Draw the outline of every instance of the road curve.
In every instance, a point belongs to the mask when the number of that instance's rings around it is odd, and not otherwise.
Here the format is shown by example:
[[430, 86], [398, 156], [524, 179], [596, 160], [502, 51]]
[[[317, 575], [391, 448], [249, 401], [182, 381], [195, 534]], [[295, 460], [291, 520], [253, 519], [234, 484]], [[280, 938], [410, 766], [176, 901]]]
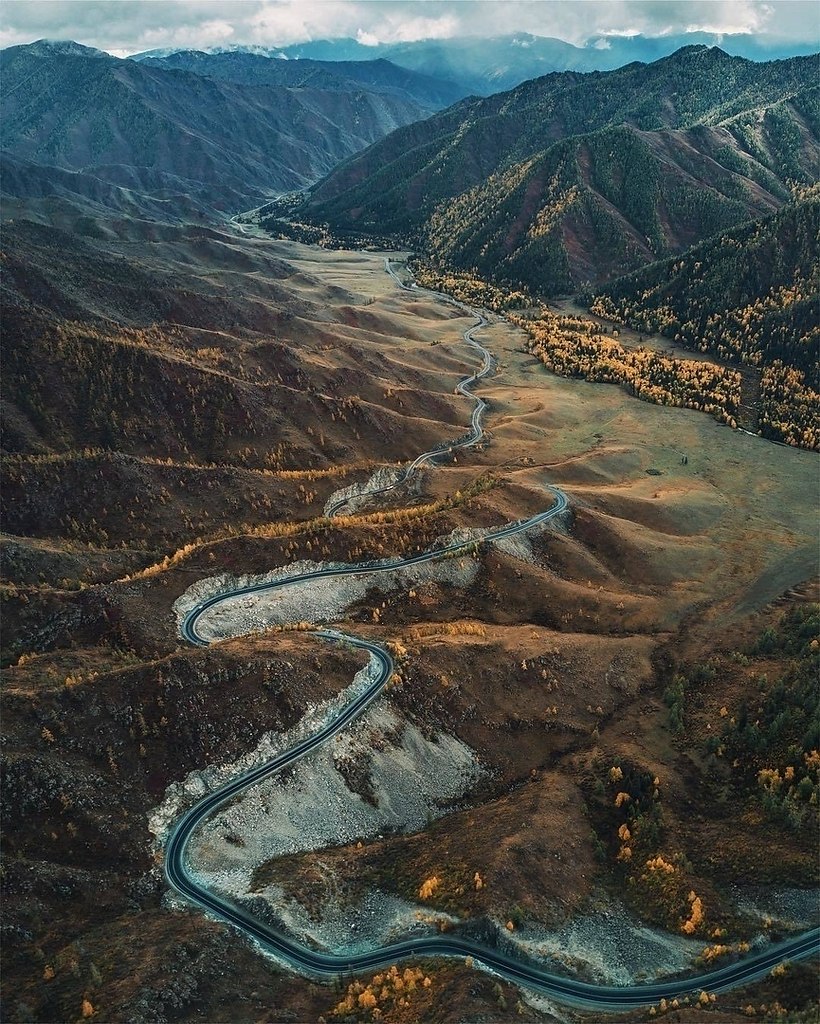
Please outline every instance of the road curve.
[[556, 500], [550, 508], [531, 517], [487, 531], [480, 539], [459, 541], [404, 558], [387, 559], [374, 563], [362, 563], [329, 568], [296, 574], [271, 581], [253, 584], [215, 595], [200, 602], [187, 613], [180, 626], [181, 635], [190, 643], [201, 646], [207, 646], [209, 641], [199, 634], [196, 627], [202, 617], [210, 610], [220, 604], [245, 595], [273, 591], [319, 579], [335, 577], [372, 575], [439, 560], [446, 557], [468, 552], [479, 546], [497, 541], [531, 529], [564, 513], [568, 508], [567, 496], [559, 489], [551, 486]]
[[[706, 991], [717, 993], [766, 976], [777, 964], [820, 954], [820, 928], [793, 937], [739, 961], [694, 977], [672, 978], [663, 982], [630, 986], [595, 985], [551, 972], [534, 961], [513, 952], [502, 936], [497, 947], [453, 935], [436, 935], [404, 940], [361, 953], [341, 955], [314, 950], [201, 884], [186, 863], [187, 846], [196, 828], [220, 807], [251, 786], [305, 757], [359, 717], [381, 694], [393, 673], [394, 663], [388, 651], [369, 639], [318, 628], [313, 634], [330, 642], [344, 642], [369, 653], [378, 671], [374, 679], [325, 725], [267, 762], [241, 774], [191, 807], [175, 824], [166, 840], [165, 873], [170, 886], [186, 899], [233, 926], [290, 965], [311, 976], [323, 978], [378, 969], [402, 960], [426, 957], [467, 957], [507, 980], [550, 996], [561, 1003], [607, 1010], [627, 1010]], [[188, 611], [180, 627], [182, 636], [193, 645], [206, 646], [208, 641], [197, 632], [197, 624], [212, 607], [239, 596], [290, 587], [321, 578], [387, 572], [469, 551], [477, 542], [459, 542], [403, 559], [398, 557], [371, 565], [351, 565], [298, 574], [269, 582], [250, 585], [205, 599]], [[475, 400], [469, 437], [418, 457], [396, 484], [369, 493], [392, 489], [414, 469], [439, 453], [476, 443], [482, 435], [481, 418], [486, 404], [471, 394], [470, 387], [490, 371], [493, 357], [469, 335], [487, 320], [476, 313], [478, 322], [464, 336], [484, 357], [482, 370], [460, 381], [458, 391]], [[532, 517], [489, 531], [478, 544], [490, 543], [523, 532], [562, 514], [569, 507], [565, 493], [553, 487], [555, 502], [550, 508]], [[404, 289], [388, 262], [386, 268]]]
[[182, 896], [235, 927], [288, 964], [313, 977], [326, 978], [354, 972], [369, 972], [402, 960], [426, 957], [468, 957], [504, 978], [573, 1005], [623, 1011], [705, 991], [716, 993], [765, 976], [779, 963], [815, 955], [820, 948], [820, 928], [785, 941], [754, 956], [697, 977], [678, 978], [659, 983], [625, 987], [590, 984], [547, 971], [535, 962], [510, 953], [502, 946], [497, 948], [454, 936], [426, 936], [390, 944], [363, 953], [340, 956], [311, 949], [252, 914], [249, 910], [205, 888], [186, 865], [186, 846], [197, 827], [217, 809], [249, 787], [291, 765], [325, 743], [362, 714], [380, 695], [394, 671], [393, 659], [385, 649], [367, 639], [330, 630], [317, 630], [315, 635], [333, 642], [345, 642], [369, 653], [376, 663], [379, 673], [336, 717], [307, 737], [269, 761], [242, 774], [194, 805], [175, 825], [166, 844], [165, 872], [170, 885]]

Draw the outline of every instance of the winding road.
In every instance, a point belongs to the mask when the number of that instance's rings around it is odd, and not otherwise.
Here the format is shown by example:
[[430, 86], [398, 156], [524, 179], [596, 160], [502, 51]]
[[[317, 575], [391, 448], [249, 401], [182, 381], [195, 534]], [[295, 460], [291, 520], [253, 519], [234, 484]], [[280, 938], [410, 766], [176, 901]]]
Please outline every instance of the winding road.
[[[324, 726], [271, 760], [240, 775], [196, 803], [174, 825], [166, 841], [165, 871], [168, 882], [181, 896], [234, 927], [286, 963], [311, 976], [321, 978], [372, 971], [403, 960], [430, 957], [465, 957], [505, 979], [539, 992], [565, 1004], [609, 1010], [626, 1010], [703, 992], [718, 993], [763, 977], [779, 964], [820, 954], [820, 927], [791, 938], [744, 959], [693, 977], [680, 977], [654, 983], [624, 987], [592, 984], [548, 971], [538, 963], [513, 950], [501, 933], [495, 946], [452, 935], [429, 935], [392, 943], [364, 952], [341, 955], [315, 950], [253, 915], [248, 909], [204, 887], [187, 864], [186, 850], [194, 830], [220, 807], [250, 787], [302, 759], [356, 720], [381, 694], [395, 669], [391, 654], [380, 645], [365, 638], [319, 628], [313, 634], [330, 642], [344, 642], [369, 653], [375, 673], [371, 681]], [[569, 508], [565, 493], [553, 486], [554, 504], [543, 513], [487, 532], [480, 541], [458, 542], [406, 558], [323, 569], [247, 586], [207, 598], [188, 611], [180, 627], [183, 638], [192, 644], [206, 646], [208, 642], [196, 629], [202, 618], [214, 607], [239, 596], [291, 587], [321, 578], [388, 572], [454, 555], [528, 530], [563, 514]], [[465, 340], [483, 355], [482, 369], [458, 382], [457, 391], [474, 402], [469, 436], [419, 455], [392, 485], [361, 493], [378, 494], [396, 488], [422, 464], [446, 452], [476, 444], [483, 436], [482, 418], [487, 403], [471, 393], [471, 387], [491, 371], [494, 357], [471, 336], [487, 319], [471, 310], [478, 322], [464, 334]], [[404, 290], [412, 290], [399, 279], [386, 259], [386, 269]], [[343, 507], [347, 498], [329, 511]]]
[[[463, 333], [464, 340], [482, 356], [482, 365], [479, 370], [461, 379], [455, 387], [456, 393], [474, 401], [469, 433], [464, 438], [444, 443], [420, 455], [402, 471], [392, 483], [384, 486], [366, 489], [341, 499], [331, 505], [326, 512], [329, 517], [334, 516], [354, 498], [370, 497], [386, 493], [400, 487], [424, 464], [436, 458], [459, 449], [473, 447], [484, 438], [482, 419], [488, 403], [472, 393], [472, 387], [492, 372], [495, 357], [473, 337], [474, 332], [489, 322], [480, 311], [468, 309], [460, 303], [445, 296], [438, 296], [474, 316], [477, 322]], [[419, 290], [415, 286], [405, 284], [393, 269], [390, 259], [385, 257], [385, 269], [402, 290], [412, 292]]]

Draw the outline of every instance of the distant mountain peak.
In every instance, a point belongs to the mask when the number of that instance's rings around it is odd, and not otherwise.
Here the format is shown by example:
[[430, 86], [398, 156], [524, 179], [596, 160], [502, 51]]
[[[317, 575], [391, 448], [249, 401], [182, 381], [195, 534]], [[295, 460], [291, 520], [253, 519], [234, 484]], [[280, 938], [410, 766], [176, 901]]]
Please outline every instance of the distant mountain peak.
[[280, 47], [270, 47], [254, 44], [228, 44], [206, 47], [198, 47], [184, 46], [156, 48], [132, 54], [128, 59], [138, 62], [147, 59], [160, 59], [180, 54], [200, 53], [208, 56], [221, 55], [250, 55], [268, 58], [289, 59], [288, 55]]
[[691, 44], [681, 47], [669, 56], [673, 58], [678, 55], [690, 55], [694, 56], [703, 55], [715, 60], [735, 60], [744, 58], [733, 57], [717, 45], [710, 45], [709, 44]]
[[24, 46], [31, 53], [45, 55], [80, 56], [112, 59], [110, 54], [96, 48], [84, 45], [72, 40], [55, 40], [43, 38]]

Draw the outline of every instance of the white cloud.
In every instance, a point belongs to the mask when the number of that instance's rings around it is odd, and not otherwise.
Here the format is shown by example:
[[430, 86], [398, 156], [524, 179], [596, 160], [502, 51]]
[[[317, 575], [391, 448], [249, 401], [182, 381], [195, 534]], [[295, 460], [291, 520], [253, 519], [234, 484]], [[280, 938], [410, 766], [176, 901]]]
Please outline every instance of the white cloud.
[[342, 0], [328, 0], [318, 3], [312, 0], [283, 0], [280, 2], [269, 2], [261, 4], [243, 23], [246, 38], [242, 41], [271, 45], [286, 45], [336, 35], [349, 35], [358, 22], [359, 3], [347, 3]]
[[657, 37], [694, 30], [712, 33], [765, 32], [784, 40], [815, 42], [818, 36], [815, 0], [779, 0], [776, 4], [759, 0], [511, 0], [162, 0], [5, 0], [0, 6], [0, 40], [5, 46], [42, 37], [72, 39], [113, 52], [126, 53], [158, 46], [203, 46], [242, 43], [273, 46], [324, 38], [352, 37], [367, 45], [469, 35], [489, 36], [521, 32], [558, 37], [577, 44], [605, 36], [640, 34]]
[[438, 39], [451, 38], [463, 33], [464, 29], [459, 19], [454, 15], [449, 13], [433, 18], [421, 16], [407, 18], [396, 15], [385, 18], [377, 33], [380, 42], [392, 43], [417, 41], [423, 39]]

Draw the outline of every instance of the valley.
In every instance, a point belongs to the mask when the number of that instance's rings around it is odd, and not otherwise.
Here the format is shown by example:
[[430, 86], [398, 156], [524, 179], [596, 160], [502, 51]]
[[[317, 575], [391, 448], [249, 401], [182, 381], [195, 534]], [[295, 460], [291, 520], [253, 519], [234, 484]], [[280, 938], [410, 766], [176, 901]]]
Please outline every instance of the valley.
[[820, 114], [816, 44], [789, 5], [680, 5], [546, 4], [166, 3], [158, 26], [149, 5], [7, 4], [0, 15], [2, 401], [0, 405], [2, 840], [2, 1018], [13, 1024], [300, 1024], [504, 1024], [816, 1022], [820, 1002], [820, 574], [816, 532], [820, 435]]
[[[784, 837], [779, 874], [756, 867], [755, 847], [778, 842], [766, 818], [744, 824], [746, 860], [731, 840], [704, 856], [699, 843], [721, 805], [686, 813], [694, 767], [668, 727], [663, 691], [672, 663], [689, 664], [737, 648], [812, 594], [802, 583], [813, 551], [812, 456], [730, 430], [693, 411], [646, 405], [611, 387], [549, 376], [523, 348], [520, 330], [492, 313], [480, 337], [500, 363], [479, 393], [487, 402], [485, 449], [453, 454], [441, 468], [425, 467], [412, 487], [328, 521], [320, 513], [335, 490], [466, 431], [470, 410], [452, 385], [476, 364], [462, 337], [474, 319], [428, 292], [398, 289], [378, 253], [317, 250], [297, 243], [176, 228], [157, 241], [85, 239], [76, 259], [127, 259], [134, 245], [149, 276], [186, 257], [188, 279], [175, 274], [180, 296], [199, 318], [146, 338], [107, 326], [80, 277], [72, 276], [73, 302], [99, 346], [147, 350], [167, 388], [184, 365], [192, 381], [234, 386], [250, 409], [263, 410], [253, 361], [271, 359], [256, 337], [272, 323], [301, 341], [272, 363], [288, 416], [273, 423], [259, 416], [215, 433], [212, 453], [177, 451], [172, 418], [162, 435], [142, 432], [142, 395], [124, 393], [122, 457], [95, 451], [18, 454], [6, 470], [40, 496], [40, 510], [5, 541], [7, 626], [23, 654], [7, 672], [5, 696], [14, 770], [47, 831], [55, 784], [45, 781], [69, 755], [74, 782], [57, 840], [29, 828], [8, 884], [18, 920], [31, 920], [32, 901], [20, 902], [23, 865], [57, 921], [73, 906], [76, 937], [58, 946], [45, 932], [36, 945], [58, 984], [45, 983], [22, 961], [13, 968], [27, 1003], [66, 1013], [79, 976], [58, 966], [78, 959], [80, 984], [110, 1002], [106, 1014], [136, 1019], [145, 998], [167, 1000], [153, 954], [139, 945], [119, 952], [138, 986], [109, 987], [116, 973], [90, 936], [115, 942], [137, 905], [153, 952], [186, 934], [188, 992], [175, 1016], [220, 1003], [222, 983], [196, 966], [216, 958], [258, 976], [247, 1019], [257, 1019], [260, 998], [297, 1000], [290, 976], [248, 964], [254, 954], [188, 909], [161, 910], [162, 874], [143, 818], [185, 775], [248, 753], [266, 731], [287, 732], [309, 708], [342, 693], [361, 661], [299, 631], [225, 640], [205, 652], [178, 648], [171, 606], [196, 581], [219, 573], [260, 574], [303, 560], [353, 561], [415, 554], [454, 529], [491, 529], [544, 509], [545, 486], [559, 487], [570, 499], [570, 520], [516, 548], [480, 547], [459, 575], [420, 577], [406, 590], [366, 590], [332, 616], [336, 627], [401, 649], [400, 681], [385, 694], [387, 717], [367, 727], [389, 745], [409, 729], [468, 750], [481, 770], [450, 812], [432, 805], [434, 828], [338, 840], [290, 856], [284, 891], [292, 928], [305, 928], [305, 907], [320, 918], [367, 886], [413, 906], [427, 878], [441, 879], [428, 912], [442, 920], [509, 921], [525, 938], [581, 920], [616, 882], [618, 860], [601, 859], [596, 780], [620, 764], [635, 785], [644, 774], [661, 780], [664, 855], [686, 855], [685, 883], [703, 894], [710, 924], [743, 942], [756, 928], [731, 891], [736, 878], [789, 886], [815, 884], [809, 835]], [[143, 506], [146, 481], [168, 509], [167, 524], [122, 546], [133, 521], [127, 505], [109, 513], [98, 485], [115, 471], [122, 484], [134, 477], [134, 511]], [[146, 878], [139, 895], [77, 913], [75, 899], [105, 870]], [[88, 514], [109, 536], [77, 537], [71, 523], [41, 518], [72, 478]], [[334, 761], [344, 807], [386, 800], [362, 753], [364, 775]], [[69, 405], [58, 420], [29, 420], [23, 408], [11, 422], [27, 447], [73, 437]], [[714, 707], [749, 685], [729, 674], [730, 691], [691, 696], [692, 729], [721, 722]], [[435, 1006], [451, 1002], [468, 968], [425, 965]], [[60, 844], [59, 872], [76, 896], [48, 896], [48, 842]], [[110, 830], [132, 843], [132, 859], [106, 869], [102, 843]], [[459, 999], [460, 1012], [495, 996], [489, 980]], [[45, 317], [42, 299], [20, 287], [18, 302], [34, 319]], [[106, 777], [120, 808], [108, 807], [88, 784]], [[248, 499], [239, 507], [219, 504], [233, 480]], [[538, 833], [508, 826], [517, 814], [541, 823]], [[321, 987], [308, 997], [316, 1015], [331, 1002]], [[66, 343], [63, 380], [80, 371]], [[55, 289], [66, 269], [41, 263]], [[36, 755], [26, 754], [32, 729], [43, 732]], [[339, 455], [354, 433], [358, 460]], [[281, 442], [290, 430], [308, 450]], [[298, 383], [307, 366], [315, 392]], [[105, 729], [87, 728], [102, 711]], [[56, 574], [76, 572], [74, 588]], [[482, 888], [464, 884], [478, 871]], [[21, 226], [21, 245], [35, 244]]]
[[[817, 275], [817, 183], [820, 156], [815, 57], [755, 64], [713, 48], [688, 46], [650, 65], [633, 64], [595, 77], [555, 72], [489, 98], [469, 100], [395, 133], [340, 166], [302, 196], [259, 210], [258, 223], [275, 235], [326, 244], [405, 244], [420, 253], [414, 268], [427, 286], [507, 310], [525, 309], [531, 348], [552, 372], [621, 383], [646, 400], [701, 409], [730, 424], [796, 447], [818, 448]], [[585, 317], [554, 317], [546, 307], [570, 297], [610, 322], [669, 337], [682, 348], [717, 355], [723, 366], [709, 369], [690, 359], [670, 359], [602, 337], [596, 321]]]

